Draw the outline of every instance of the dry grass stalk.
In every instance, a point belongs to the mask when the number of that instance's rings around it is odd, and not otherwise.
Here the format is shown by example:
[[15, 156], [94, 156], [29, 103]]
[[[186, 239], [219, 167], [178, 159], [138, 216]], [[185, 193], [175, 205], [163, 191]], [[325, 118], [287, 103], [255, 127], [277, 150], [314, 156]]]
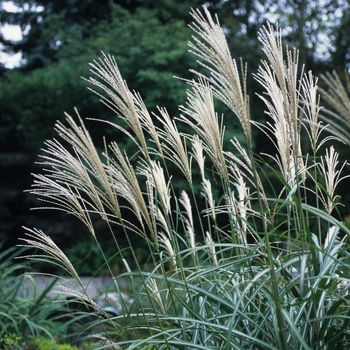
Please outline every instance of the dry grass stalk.
[[140, 100], [138, 95], [135, 96], [131, 93], [121, 75], [117, 64], [115, 60], [112, 56], [103, 54], [103, 58], [90, 64], [92, 68], [90, 71], [103, 81], [103, 83], [91, 77], [87, 80], [93, 85], [101, 89], [106, 93], [108, 97], [102, 95], [94, 90], [89, 89], [100, 97], [101, 97], [101, 101], [105, 104], [121, 118], [127, 123], [136, 136], [140, 143], [140, 148], [146, 158], [149, 159], [148, 149], [145, 137], [143, 131], [138, 111], [141, 112], [144, 119], [149, 120], [148, 113], [144, 113], [143, 104], [140, 104]]
[[350, 121], [350, 98], [348, 94], [350, 90], [349, 74], [344, 75], [347, 79], [347, 85], [348, 89], [345, 88], [338, 75], [335, 71], [331, 73], [327, 72], [325, 75], [321, 75], [321, 77], [327, 85], [328, 89], [327, 91], [321, 88], [320, 89], [324, 100], [335, 109], [338, 114], [338, 118], [342, 121]]
[[79, 283], [82, 293], [84, 297], [89, 303], [92, 302], [86, 292], [86, 289], [74, 267], [68, 258], [63, 252], [53, 241], [50, 237], [45, 234], [40, 230], [35, 229], [31, 230], [32, 229], [25, 228], [26, 232], [26, 238], [21, 238], [19, 239], [25, 243], [18, 246], [26, 247], [35, 248], [47, 253], [43, 255], [36, 254], [25, 256], [26, 258], [34, 260], [39, 260], [52, 263], [57, 265], [61, 267]]
[[192, 212], [192, 208], [190, 200], [187, 193], [183, 190], [179, 198], [179, 202], [183, 207], [185, 209], [185, 213], [181, 213], [182, 217], [182, 221], [183, 221], [185, 225], [187, 238], [189, 243], [190, 247], [194, 249], [196, 245], [195, 242], [194, 224]]
[[319, 88], [323, 98], [332, 110], [328, 109], [324, 111], [322, 118], [331, 125], [331, 132], [337, 137], [346, 143], [350, 143], [350, 134], [348, 126], [350, 122], [350, 84], [348, 72], [345, 72], [346, 82], [346, 86], [344, 86], [335, 70], [334, 72], [321, 75], [322, 80], [326, 83], [327, 89]]
[[161, 123], [163, 127], [161, 128], [157, 128], [157, 132], [161, 141], [161, 146], [163, 151], [163, 155], [165, 159], [169, 160], [179, 168], [185, 176], [189, 184], [192, 186], [192, 172], [190, 163], [188, 158], [188, 154], [185, 140], [181, 136], [178, 130], [175, 122], [170, 117], [167, 111], [163, 108], [159, 108], [160, 116], [156, 115], [155, 116]]
[[192, 91], [188, 91], [188, 99], [187, 106], [181, 106], [180, 109], [185, 115], [180, 116], [179, 120], [189, 125], [191, 129], [195, 131], [202, 142], [203, 149], [208, 154], [215, 166], [220, 177], [229, 184], [226, 161], [224, 157], [223, 146], [224, 128], [222, 124], [219, 120], [214, 108], [214, 103], [210, 86], [204, 81], [200, 80], [199, 83], [192, 82]]
[[321, 161], [318, 165], [324, 177], [327, 194], [323, 195], [321, 190], [319, 196], [326, 210], [330, 215], [334, 208], [338, 204], [337, 200], [340, 196], [335, 194], [336, 188], [341, 181], [350, 176], [350, 175], [345, 176], [341, 177], [342, 171], [347, 164], [346, 160], [343, 164], [339, 169], [337, 169], [338, 161], [339, 154], [335, 150], [333, 146], [328, 149], [326, 149], [326, 153], [325, 157], [321, 157]]
[[203, 7], [204, 11], [204, 16], [199, 10], [195, 11], [193, 10], [191, 14], [195, 21], [190, 27], [191, 27], [198, 37], [193, 36], [193, 43], [189, 43], [192, 52], [206, 63], [199, 61], [199, 63], [210, 71], [210, 79], [195, 71], [199, 76], [208, 81], [213, 90], [213, 94], [229, 107], [239, 119], [243, 129], [248, 145], [251, 145], [251, 128], [250, 121], [249, 98], [246, 92], [246, 70], [243, 71], [242, 77], [243, 83], [241, 80], [236, 61], [231, 56], [227, 43], [223, 29], [221, 28], [217, 18], [215, 23], [206, 7]]
[[[140, 187], [140, 184], [135, 171], [133, 167], [130, 163], [126, 155], [121, 152], [116, 142], [111, 143], [111, 150], [116, 159], [110, 159], [109, 172], [110, 178], [110, 182], [115, 190], [116, 194], [127, 200], [130, 205], [130, 208], [137, 218], [142, 228], [141, 230], [137, 229], [137, 226], [129, 222], [128, 223], [128, 227], [130, 228], [134, 227], [134, 231], [145, 238], [144, 229], [144, 220], [153, 237], [156, 235], [156, 229], [153, 224], [143, 193]], [[124, 219], [122, 223], [126, 223]]]
[[[276, 35], [274, 28], [269, 24], [259, 31], [258, 38], [263, 44], [263, 50], [267, 57], [268, 61], [263, 61], [256, 76], [256, 80], [263, 86], [266, 91], [266, 96], [259, 96], [264, 102], [268, 109], [267, 113], [272, 119], [273, 123], [267, 122], [266, 126], [259, 126], [270, 138], [275, 145], [278, 151], [278, 156], [273, 157], [278, 165], [286, 181], [292, 184], [295, 180], [295, 175], [299, 173], [297, 166], [304, 167], [302, 158], [300, 134], [302, 122], [299, 115], [300, 107], [298, 77], [298, 54], [296, 50], [293, 51], [287, 50], [287, 61], [284, 60], [281, 31]], [[274, 140], [269, 134], [273, 134]]]
[[163, 315], [167, 315], [167, 311], [163, 302], [160, 292], [158, 288], [158, 284], [156, 280], [154, 278], [150, 278], [147, 283], [146, 286], [149, 293], [159, 306]]

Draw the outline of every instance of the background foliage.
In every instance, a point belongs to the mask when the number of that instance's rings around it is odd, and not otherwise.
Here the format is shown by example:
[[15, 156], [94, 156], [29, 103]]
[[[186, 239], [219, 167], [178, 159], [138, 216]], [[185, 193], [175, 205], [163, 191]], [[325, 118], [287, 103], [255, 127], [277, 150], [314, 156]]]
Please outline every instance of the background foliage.
[[[71, 113], [74, 107], [78, 108], [82, 116], [112, 118], [108, 111], [89, 94], [82, 78], [88, 69], [87, 63], [101, 54], [101, 50], [115, 56], [122, 73], [130, 88], [140, 92], [149, 108], [154, 110], [157, 105], [170, 108], [170, 114], [178, 112], [171, 109], [175, 101], [185, 101], [181, 82], [171, 78], [175, 76], [190, 77], [187, 66], [194, 66], [186, 44], [191, 35], [187, 26], [189, 9], [201, 5], [201, 1], [174, 1], [170, 0], [159, 2], [151, 0], [137, 1], [51, 1], [19, 1], [12, 1], [21, 10], [13, 13], [1, 9], [1, 24], [19, 24], [23, 31], [23, 39], [17, 43], [0, 38], [6, 52], [22, 52], [23, 61], [20, 67], [10, 70], [5, 68], [0, 84], [0, 108], [1, 114], [0, 147], [18, 147], [34, 155], [42, 145], [43, 140], [49, 137], [55, 120], [63, 117], [62, 110]], [[350, 44], [348, 0], [328, 0], [316, 6], [312, 0], [250, 1], [212, 1], [208, 4], [211, 11], [218, 14], [227, 33], [227, 38], [233, 56], [247, 62], [251, 72], [256, 72], [261, 55], [255, 33], [268, 20], [278, 22], [284, 29], [284, 37], [289, 46], [298, 46], [302, 63], [316, 74], [333, 69], [340, 71], [349, 66], [350, 58], [349, 48]], [[256, 84], [252, 78], [247, 84], [250, 90], [255, 92]], [[259, 111], [259, 99], [253, 101], [252, 108]]]

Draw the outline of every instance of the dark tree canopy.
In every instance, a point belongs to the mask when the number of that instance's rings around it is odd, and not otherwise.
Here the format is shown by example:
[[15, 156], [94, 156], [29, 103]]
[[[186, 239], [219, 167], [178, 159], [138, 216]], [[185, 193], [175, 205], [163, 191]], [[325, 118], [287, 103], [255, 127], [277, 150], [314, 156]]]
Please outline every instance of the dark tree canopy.
[[[98, 27], [103, 22], [111, 22], [111, 4], [119, 5], [132, 13], [140, 7], [152, 10], [154, 15], [163, 23], [181, 19], [186, 21], [190, 20], [189, 11], [191, 7], [197, 7], [201, 5], [201, 1], [197, 0], [187, 1], [178, 1], [168, 0], [162, 1], [159, 7], [159, 1], [153, 0], [87, 0], [83, 1], [77, 0], [57, 0], [53, 1], [41, 0], [30, 1], [16, 0], [12, 2], [20, 9], [15, 12], [8, 12], [1, 8], [1, 24], [19, 25], [23, 33], [23, 39], [17, 43], [5, 39], [0, 34], [0, 40], [6, 52], [13, 53], [21, 52], [26, 62], [21, 69], [29, 70], [44, 67], [58, 60], [55, 56], [60, 47], [72, 39], [83, 40], [89, 37], [95, 37], [99, 35]], [[218, 0], [211, 2], [218, 5]]]
[[132, 12], [113, 4], [109, 8], [110, 21], [101, 21], [94, 26], [98, 35], [86, 37], [77, 37], [67, 34], [63, 28], [56, 27], [56, 32], [67, 40], [54, 54], [55, 62], [49, 66], [24, 72], [14, 70], [7, 73], [0, 83], [0, 118], [2, 122], [0, 129], [0, 146], [19, 148], [23, 147], [35, 155], [45, 139], [51, 135], [55, 120], [64, 118], [63, 111], [73, 114], [73, 108], [77, 107], [83, 117], [115, 117], [87, 88], [87, 83], [80, 77], [89, 77], [89, 63], [101, 56], [101, 50], [115, 57], [126, 80], [130, 82], [130, 88], [140, 92], [149, 108], [154, 111], [157, 105], [168, 108], [170, 113], [175, 113], [174, 107], [180, 100], [184, 102], [185, 98], [184, 83], [173, 76], [190, 77], [186, 65], [192, 60], [195, 66], [194, 59], [188, 53], [187, 43], [190, 38], [190, 32], [184, 20], [173, 20], [163, 24], [154, 14], [154, 10], [140, 8]]
[[15, 43], [1, 39], [2, 44], [4, 45], [7, 52], [21, 52], [26, 61], [25, 68], [29, 70], [46, 66], [54, 61], [54, 56], [59, 46], [60, 36], [54, 35], [53, 31], [59, 25], [61, 30], [64, 30], [71, 34], [75, 33], [82, 39], [88, 36], [94, 35], [94, 26], [102, 20], [110, 20], [109, 0], [98, 0], [76, 1], [72, 0], [54, 1], [48, 1], [44, 0], [31, 1], [16, 0], [12, 2], [19, 8], [19, 11], [10, 13], [2, 10], [0, 22], [19, 25], [24, 33], [21, 41]]
[[333, 60], [332, 61], [334, 70], [340, 67], [346, 67], [349, 72], [350, 70], [350, 12], [348, 8], [346, 12], [344, 9], [343, 15], [341, 19], [339, 27], [335, 30], [333, 34], [334, 38], [334, 45], [331, 51]]

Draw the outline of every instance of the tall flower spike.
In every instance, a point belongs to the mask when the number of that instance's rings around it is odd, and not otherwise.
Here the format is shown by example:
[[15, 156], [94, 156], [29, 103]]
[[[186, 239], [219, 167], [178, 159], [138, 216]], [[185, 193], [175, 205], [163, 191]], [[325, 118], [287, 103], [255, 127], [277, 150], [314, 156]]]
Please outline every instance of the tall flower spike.
[[[140, 143], [140, 148], [148, 160], [149, 159], [147, 143], [144, 136], [140, 120], [139, 111], [145, 120], [149, 120], [148, 116], [143, 113], [144, 105], [140, 103], [140, 99], [139, 95], [133, 95], [128, 88], [120, 73], [118, 66], [115, 60], [112, 56], [103, 54], [103, 58], [90, 64], [91, 68], [90, 71], [102, 80], [101, 82], [91, 77], [87, 80], [93, 85], [101, 89], [106, 93], [108, 97], [104, 96], [92, 89], [89, 89], [100, 97], [102, 102], [113, 111], [122, 119], [126, 122], [133, 131]], [[154, 134], [151, 130], [151, 135]]]
[[[31, 193], [38, 195], [41, 199], [54, 205], [57, 209], [69, 212], [75, 215], [85, 223], [93, 235], [94, 231], [88, 216], [91, 212], [99, 214], [104, 220], [108, 220], [112, 217], [120, 219], [120, 210], [118, 201], [113, 188], [110, 184], [105, 164], [103, 164], [89, 135], [82, 122], [80, 128], [68, 115], [67, 120], [70, 125], [69, 129], [62, 124], [57, 122], [56, 129], [60, 136], [72, 146], [73, 152], [69, 152], [61, 143], [56, 140], [51, 140], [46, 142], [46, 146], [41, 157], [44, 161], [41, 164], [46, 167], [47, 174], [43, 175], [34, 175], [35, 179]], [[108, 215], [105, 209], [108, 208]]]
[[174, 268], [177, 265], [175, 253], [170, 240], [164, 233], [160, 232], [158, 234], [160, 246], [162, 246], [167, 252], [171, 260], [171, 264]]
[[[165, 232], [168, 238], [169, 237], [171, 236], [171, 232], [170, 234], [171, 229], [168, 224], [165, 217], [164, 216], [163, 212], [161, 211], [159, 207], [157, 208], [153, 208], [157, 210], [155, 210], [155, 215], [157, 222]], [[158, 236], [157, 239], [158, 241]]]
[[155, 126], [152, 118], [144, 102], [139, 93], [135, 92], [134, 93], [134, 102], [135, 108], [139, 118], [141, 124], [144, 130], [146, 130], [149, 135], [155, 144], [158, 150], [159, 154], [163, 157], [163, 153], [159, 138], [159, 136]]
[[160, 116], [155, 115], [159, 122], [162, 124], [163, 128], [157, 128], [157, 132], [161, 141], [161, 145], [163, 152], [164, 157], [168, 159], [176, 165], [182, 172], [185, 176], [190, 185], [192, 185], [192, 173], [187, 151], [186, 144], [182, 139], [174, 121], [170, 117], [168, 113], [165, 109], [159, 108]]
[[[114, 188], [117, 194], [126, 199], [131, 206], [131, 209], [136, 216], [139, 222], [143, 226], [144, 225], [143, 220], [144, 220], [151, 233], [153, 238], [156, 234], [156, 228], [154, 227], [152, 217], [151, 217], [136, 175], [134, 169], [127, 158], [126, 155], [121, 152], [117, 144], [114, 141], [111, 145], [111, 150], [117, 159], [111, 159], [109, 167], [110, 182]], [[140, 234], [144, 236], [143, 229]]]
[[321, 98], [317, 95], [318, 85], [317, 86], [318, 79], [313, 76], [311, 70], [308, 74], [304, 74], [302, 79], [301, 84], [302, 89], [300, 98], [304, 105], [302, 107], [303, 112], [306, 123], [305, 128], [309, 136], [310, 141], [313, 152], [316, 153], [319, 148], [327, 141], [333, 138], [331, 135], [322, 139], [320, 143], [318, 142], [321, 134], [324, 129], [328, 127], [328, 125], [322, 125], [322, 123], [319, 119], [319, 115], [321, 108], [319, 103]]
[[300, 135], [302, 122], [299, 116], [300, 110], [300, 87], [297, 80], [298, 70], [298, 50], [293, 51], [287, 50], [287, 62], [284, 61], [282, 46], [281, 32], [277, 29], [277, 36], [274, 29], [269, 23], [267, 27], [263, 27], [260, 31], [258, 36], [263, 45], [263, 50], [268, 58], [268, 62], [263, 61], [255, 78], [265, 88], [267, 97], [260, 96], [268, 108], [267, 114], [272, 118], [273, 123], [268, 122], [264, 127], [260, 126], [256, 123], [261, 129], [271, 139], [270, 131], [275, 137], [276, 141], [273, 141], [278, 151], [278, 157], [274, 158], [279, 166], [286, 181], [291, 182], [293, 175], [299, 173], [298, 167], [304, 168], [301, 152], [301, 142]]
[[221, 178], [225, 179], [228, 183], [228, 177], [226, 163], [223, 151], [224, 126], [220, 123], [214, 108], [214, 103], [211, 88], [206, 82], [201, 79], [198, 83], [192, 81], [192, 91], [187, 91], [188, 99], [187, 106], [180, 106], [180, 111], [186, 115], [180, 115], [179, 120], [190, 126], [198, 135], [202, 142], [203, 148], [209, 156], [214, 164]]
[[321, 162], [319, 163], [319, 167], [324, 177], [327, 192], [326, 196], [320, 194], [320, 198], [327, 212], [330, 214], [333, 210], [339, 197], [339, 195], [335, 195], [336, 188], [340, 182], [344, 179], [349, 177], [350, 175], [340, 177], [341, 173], [347, 162], [344, 162], [340, 169], [336, 170], [338, 163], [338, 158], [339, 154], [335, 150], [332, 145], [330, 148], [326, 150], [326, 156], [321, 158]]
[[208, 179], [203, 179], [202, 182], [203, 191], [201, 193], [204, 197], [206, 200], [206, 205], [207, 207], [206, 212], [207, 214], [212, 216], [215, 220], [216, 216], [216, 208], [215, 201], [213, 195], [211, 183]]
[[[60, 137], [64, 139], [72, 145], [78, 155], [84, 163], [84, 167], [89, 174], [93, 176], [93, 178], [100, 185], [102, 190], [99, 190], [97, 186], [90, 186], [92, 191], [99, 191], [98, 197], [94, 197], [97, 202], [102, 201], [112, 212], [115, 216], [120, 217], [120, 211], [119, 204], [114, 191], [108, 179], [105, 166], [102, 162], [90, 135], [85, 126], [77, 111], [76, 112], [80, 123], [80, 127], [74, 122], [73, 118], [66, 114], [70, 128], [67, 128], [59, 122], [56, 125], [56, 129]], [[63, 169], [65, 172], [69, 167]], [[103, 213], [103, 208], [101, 207], [101, 213]]]
[[180, 196], [179, 201], [181, 203], [185, 210], [186, 215], [182, 214], [183, 219], [186, 224], [186, 229], [188, 240], [190, 244], [191, 248], [195, 248], [194, 226], [193, 220], [191, 203], [187, 193], [183, 191]]
[[148, 291], [153, 299], [154, 299], [159, 306], [163, 315], [166, 315], [167, 313], [158, 287], [157, 282], [154, 278], [150, 278], [147, 282], [146, 286]]
[[157, 224], [157, 215], [159, 211], [162, 215], [157, 204], [154, 198], [154, 189], [152, 184], [148, 181], [146, 181], [146, 188], [148, 204], [148, 208], [150, 219], [152, 223], [152, 227], [154, 227], [152, 238], [155, 245], [158, 249], [158, 243]]
[[79, 276], [71, 262], [58, 246], [54, 243], [52, 239], [41, 231], [41, 230], [25, 228], [26, 232], [26, 238], [21, 238], [19, 239], [25, 243], [19, 246], [34, 248], [38, 249], [46, 253], [46, 255], [33, 255], [25, 256], [25, 258], [48, 261], [61, 267], [73, 277], [77, 281], [84, 292], [85, 292], [85, 288]]
[[247, 188], [246, 184], [241, 173], [242, 172], [238, 172], [240, 176], [238, 176], [238, 180], [235, 184], [235, 186], [237, 190], [238, 197], [236, 202], [239, 215], [240, 228], [241, 240], [242, 243], [247, 244], [246, 236], [247, 232], [247, 223], [246, 225], [248, 212], [250, 209], [250, 199], [249, 188]]
[[165, 180], [164, 171], [162, 167], [160, 166], [159, 162], [151, 161], [149, 165], [145, 161], [138, 169], [140, 174], [144, 175], [149, 183], [156, 191], [157, 197], [160, 199], [162, 208], [164, 208], [165, 214], [170, 214], [171, 207], [170, 200], [171, 199], [169, 187]]
[[205, 158], [203, 155], [203, 147], [202, 142], [199, 138], [198, 135], [195, 135], [192, 139], [191, 143], [193, 151], [192, 156], [193, 154], [194, 159], [196, 160], [200, 170], [200, 173], [203, 180], [204, 178], [204, 170]]
[[73, 215], [83, 222], [89, 230], [92, 235], [95, 236], [95, 232], [87, 206], [89, 206], [90, 212], [98, 212], [96, 209], [92, 210], [90, 203], [88, 203], [81, 196], [78, 189], [68, 184], [63, 185], [58, 182], [56, 176], [52, 179], [46, 175], [35, 174], [33, 188], [30, 192], [35, 195], [38, 195], [43, 202], [52, 204], [49, 206], [41, 207], [38, 209], [53, 209], [60, 210]]
[[327, 85], [327, 90], [319, 89], [323, 98], [335, 112], [328, 110], [323, 110], [324, 112], [322, 118], [331, 125], [331, 131], [343, 141], [349, 144], [350, 142], [350, 133], [349, 129], [350, 117], [350, 82], [348, 72], [346, 72], [347, 82], [347, 89], [342, 83], [336, 72], [335, 71], [321, 76], [322, 80], [324, 80]]
[[[326, 73], [326, 75], [321, 75], [321, 77], [326, 83], [328, 87], [327, 91], [320, 89], [323, 95], [323, 97], [337, 112], [341, 117], [349, 122], [350, 120], [350, 98], [347, 91], [336, 72], [335, 71], [331, 73]], [[348, 75], [347, 78], [348, 91], [350, 92], [350, 83]]]
[[213, 94], [231, 109], [238, 118], [241, 124], [248, 144], [251, 145], [251, 132], [249, 102], [249, 98], [246, 91], [246, 69], [243, 70], [242, 78], [242, 82], [238, 70], [236, 61], [232, 59], [223, 29], [221, 28], [217, 18], [215, 24], [207, 8], [203, 6], [204, 15], [198, 10], [193, 10], [191, 14], [195, 21], [190, 27], [199, 37], [193, 36], [193, 42], [188, 43], [192, 52], [205, 62], [198, 61], [202, 66], [209, 70], [211, 78], [207, 78], [199, 72], [192, 71], [204, 79], [207, 79], [213, 89]]
[[266, 208], [269, 207], [266, 194], [265, 195], [264, 187], [258, 173], [256, 173], [257, 180], [257, 184], [260, 188], [256, 188], [256, 182], [254, 181], [254, 177], [251, 160], [247, 153], [247, 152], [235, 137], [231, 142], [233, 146], [238, 150], [239, 156], [237, 156], [230, 152], [225, 152], [227, 157], [230, 171], [230, 176], [232, 176], [236, 182], [239, 182], [239, 177], [237, 177], [236, 169], [239, 169], [239, 171], [245, 179], [247, 179], [248, 183], [253, 186], [253, 189], [260, 191], [261, 197], [265, 204]]
[[[286, 96], [287, 94], [287, 88], [285, 82], [285, 76], [283, 51], [282, 38], [281, 32], [277, 26], [276, 31], [270, 23], [267, 23], [267, 29], [264, 25], [258, 33], [258, 38], [263, 45], [262, 49], [271, 65], [271, 67], [276, 76], [283, 95]], [[276, 32], [278, 33], [276, 36]]]

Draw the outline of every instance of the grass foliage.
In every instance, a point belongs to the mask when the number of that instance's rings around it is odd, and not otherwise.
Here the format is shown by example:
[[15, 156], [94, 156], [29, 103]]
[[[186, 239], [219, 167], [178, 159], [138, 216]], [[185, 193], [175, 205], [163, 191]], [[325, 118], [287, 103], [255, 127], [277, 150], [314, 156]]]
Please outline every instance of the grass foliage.
[[[61, 141], [55, 139], [47, 141], [42, 164], [47, 172], [37, 175], [31, 192], [47, 203], [47, 207], [61, 210], [77, 217], [86, 225], [103, 255], [99, 234], [95, 229], [92, 218], [98, 213], [110, 226], [116, 253], [123, 260], [125, 273], [114, 277], [110, 267], [114, 287], [120, 292], [120, 281], [128, 277], [133, 298], [131, 306], [122, 303], [123, 313], [116, 317], [104, 317], [99, 320], [104, 344], [101, 348], [158, 349], [343, 349], [350, 347], [349, 268], [348, 238], [350, 231], [337, 217], [338, 196], [335, 188], [345, 177], [341, 175], [345, 164], [339, 164], [338, 154], [331, 142], [335, 137], [324, 130], [328, 127], [319, 120], [320, 105], [317, 89], [317, 78], [298, 65], [298, 50], [284, 50], [280, 30], [268, 24], [259, 31], [258, 36], [266, 57], [254, 77], [265, 91], [259, 96], [266, 106], [266, 121], [262, 123], [251, 119], [246, 83], [248, 70], [231, 57], [222, 28], [205, 8], [192, 11], [194, 36], [189, 48], [203, 66], [201, 72], [193, 71], [196, 79], [187, 82], [187, 103], [179, 107], [179, 115], [173, 118], [163, 107], [151, 114], [139, 94], [129, 90], [113, 57], [106, 55], [91, 64], [92, 76], [88, 79], [95, 94], [128, 126], [109, 125], [124, 132], [139, 150], [136, 154], [126, 154], [115, 141], [107, 145], [102, 156], [98, 153], [88, 132], [79, 116], [77, 122], [67, 114], [67, 126], [58, 122], [55, 128]], [[69, 260], [50, 238], [38, 229], [28, 229], [23, 244], [42, 249], [44, 255], [31, 257], [58, 264], [80, 282], [79, 276]], [[224, 142], [225, 124], [230, 123], [230, 118], [239, 118], [246, 143], [240, 143], [235, 137], [228, 146]], [[253, 132], [262, 132], [277, 150], [272, 154], [260, 154], [253, 150]], [[131, 232], [143, 240], [149, 256], [148, 269], [137, 264], [136, 248], [139, 242], [129, 239]], [[98, 308], [80, 283], [81, 290], [63, 290]], [[225, 117], [217, 115], [214, 102], [217, 98], [233, 112]], [[113, 232], [117, 228], [128, 239], [128, 247], [121, 247]], [[188, 182], [187, 188], [180, 192], [176, 184], [179, 180]], [[124, 254], [132, 258], [133, 269]], [[109, 267], [107, 257], [104, 266]]]
[[[35, 281], [32, 276], [24, 273], [31, 271], [28, 261], [17, 262], [14, 265], [14, 260], [24, 253], [23, 249], [20, 250], [14, 247], [1, 251], [0, 256], [0, 348], [13, 350], [30, 348], [28, 344], [33, 344], [32, 339], [39, 337], [46, 337], [47, 341], [56, 344], [54, 338], [65, 337], [67, 330], [67, 325], [57, 322], [55, 315], [59, 313], [64, 313], [65, 308], [63, 303], [58, 303], [48, 302], [47, 296], [54, 285], [48, 285], [46, 289], [40, 294], [36, 293], [37, 287]], [[32, 292], [28, 293], [29, 288]], [[33, 347], [33, 350], [38, 348]]]

